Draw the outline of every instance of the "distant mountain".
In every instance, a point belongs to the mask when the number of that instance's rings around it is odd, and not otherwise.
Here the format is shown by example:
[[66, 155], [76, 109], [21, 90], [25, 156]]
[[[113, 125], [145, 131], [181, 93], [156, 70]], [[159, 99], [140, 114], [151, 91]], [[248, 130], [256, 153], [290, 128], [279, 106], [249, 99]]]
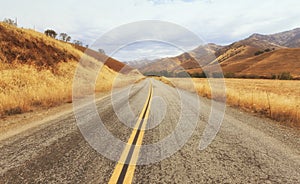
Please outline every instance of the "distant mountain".
[[[198, 73], [202, 73], [202, 67], [209, 68], [211, 63], [219, 62], [225, 73], [233, 73], [239, 75], [248, 75], [268, 77], [273, 74], [277, 74], [281, 72], [289, 72], [296, 76], [300, 76], [299, 71], [297, 74], [298, 64], [300, 61], [298, 57], [299, 53], [300, 53], [298, 49], [288, 49], [291, 48], [300, 48], [300, 28], [294, 30], [268, 35], [254, 34], [243, 40], [238, 41], [226, 46], [221, 46], [214, 44], [208, 44], [197, 48], [191, 51], [172, 58], [163, 58], [149, 64], [139, 67], [139, 70], [143, 73], [154, 71], [158, 72], [164, 70], [171, 72], [177, 73], [184, 70], [191, 74]], [[259, 66], [263, 66], [268, 68], [263, 71]], [[199, 62], [203, 66], [199, 67]], [[273, 66], [267, 66], [268, 63]], [[280, 68], [276, 68], [277, 65]]]
[[254, 57], [250, 57], [245, 59], [242, 59], [236, 62], [225, 62], [221, 63], [221, 66], [225, 75], [230, 73], [235, 75], [239, 77], [252, 77], [250, 76], [257, 77], [264, 77], [268, 78], [274, 75], [279, 75], [284, 72], [289, 72], [292, 76], [296, 78], [300, 78], [300, 48], [283, 48], [285, 49], [280, 49], [270, 52], [265, 53]]
[[264, 40], [284, 47], [293, 48], [299, 48], [300, 46], [300, 28], [297, 28], [290, 31], [287, 31], [275, 34], [268, 35], [254, 34], [250, 37], [251, 39]]
[[139, 70], [143, 73], [150, 72], [148, 71], [153, 71], [158, 72], [162, 70], [165, 70], [169, 72], [179, 72], [183, 70], [187, 70], [196, 68], [200, 68], [199, 61], [203, 67], [205, 65], [214, 60], [216, 58], [215, 53], [223, 46], [221, 46], [214, 44], [208, 44], [206, 45], [200, 46], [197, 48], [189, 52], [186, 52], [178, 56], [159, 59], [153, 61], [144, 65], [139, 66]]
[[292, 30], [270, 35], [254, 34], [244, 40], [238, 41], [234, 43], [219, 49], [216, 55], [218, 56], [217, 61], [221, 63], [225, 61], [228, 62], [232, 62], [251, 57], [268, 52], [279, 49], [286, 48], [300, 48], [300, 28]]

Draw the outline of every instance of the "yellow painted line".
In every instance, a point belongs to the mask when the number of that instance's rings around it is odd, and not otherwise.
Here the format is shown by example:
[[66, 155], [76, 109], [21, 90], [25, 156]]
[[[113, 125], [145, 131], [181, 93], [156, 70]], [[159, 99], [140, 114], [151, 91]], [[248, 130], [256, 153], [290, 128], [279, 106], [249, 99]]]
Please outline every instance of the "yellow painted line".
[[[117, 183], [121, 174], [122, 170], [124, 166], [128, 167], [126, 171], [126, 174], [122, 182], [123, 183], [131, 183], [134, 175], [135, 168], [142, 143], [147, 122], [149, 115], [151, 104], [153, 93], [153, 88], [151, 83], [150, 85], [147, 99], [140, 114], [138, 119], [131, 134], [118, 162], [110, 179], [109, 184], [113, 184]], [[125, 163], [128, 156], [133, 143], [135, 137], [138, 132], [138, 129], [141, 123], [143, 123], [139, 132], [138, 138], [134, 147], [129, 166], [125, 164]], [[143, 121], [143, 117], [144, 115], [144, 119]]]
[[151, 104], [153, 92], [153, 88], [151, 88], [151, 95], [149, 104], [145, 117], [145, 121], [143, 123], [139, 137], [135, 147], [135, 149], [133, 153], [132, 160], [131, 158], [130, 164], [127, 170], [127, 172], [125, 176], [124, 183], [131, 183], [133, 179], [135, 169], [139, 154], [143, 139], [147, 123], [147, 122], [149, 115], [151, 107]]

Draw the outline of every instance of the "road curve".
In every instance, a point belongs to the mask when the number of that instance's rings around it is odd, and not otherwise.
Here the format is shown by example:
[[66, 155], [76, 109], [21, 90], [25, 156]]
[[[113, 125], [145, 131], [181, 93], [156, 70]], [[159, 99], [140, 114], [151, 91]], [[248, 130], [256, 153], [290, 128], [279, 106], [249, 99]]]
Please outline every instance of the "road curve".
[[[211, 105], [211, 101], [205, 98], [197, 97], [200, 101], [200, 111], [196, 113], [192, 104], [189, 111], [197, 114], [197, 125], [191, 136], [182, 148], [169, 157], [158, 162], [147, 165], [135, 165], [132, 183], [300, 183], [300, 136], [299, 131], [286, 127], [281, 126], [270, 120], [229, 107], [227, 107], [223, 123], [214, 141], [205, 150], [199, 151], [199, 144], [209, 116]], [[67, 113], [57, 118], [46, 122], [12, 137], [0, 141], [0, 183], [108, 183], [114, 173], [117, 163], [101, 155], [86, 141], [76, 123], [74, 113]], [[110, 95], [96, 102], [98, 112], [107, 130], [120, 140], [126, 143], [134, 130], [123, 124], [115, 113], [116, 109], [124, 118], [129, 117], [125, 98], [129, 93], [129, 104], [131, 111], [134, 115], [139, 116], [148, 97], [150, 81], [153, 87], [153, 94], [148, 121], [149, 130], [145, 130], [142, 141], [143, 145], [153, 144], [165, 138], [173, 132], [176, 127], [181, 109], [181, 105], [176, 89], [153, 79], [148, 79], [120, 91], [113, 107]], [[80, 116], [88, 120], [91, 115], [89, 111], [82, 109]], [[189, 101], [198, 100], [188, 92], [183, 92]]]

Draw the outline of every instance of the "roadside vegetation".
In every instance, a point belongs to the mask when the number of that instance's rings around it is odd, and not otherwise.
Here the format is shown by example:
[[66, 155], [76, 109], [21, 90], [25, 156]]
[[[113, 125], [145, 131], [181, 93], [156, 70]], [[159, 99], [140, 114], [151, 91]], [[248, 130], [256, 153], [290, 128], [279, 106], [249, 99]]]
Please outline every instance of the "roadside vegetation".
[[[50, 36], [31, 30], [17, 28], [12, 19], [9, 23], [0, 23], [0, 103], [0, 116], [11, 115], [31, 111], [37, 108], [47, 108], [72, 101], [72, 84], [75, 70], [83, 53], [67, 42], [69, 40], [68, 35], [61, 35], [64, 42], [54, 39]], [[111, 89], [112, 83], [115, 77], [119, 74], [108, 67], [104, 66], [98, 78], [95, 91], [107, 91]], [[103, 65], [99, 61], [91, 57], [87, 57], [88, 60], [99, 65]]]
[[[253, 112], [262, 114], [270, 118], [283, 123], [290, 126], [295, 126], [300, 127], [300, 81], [267, 80], [259, 79], [225, 79], [226, 85], [226, 90], [227, 104], [247, 110]], [[193, 80], [196, 89], [199, 95], [205, 97], [211, 98], [211, 89], [208, 83], [207, 79], [184, 79], [168, 79], [176, 86], [184, 89], [185, 87], [186, 80]], [[215, 80], [220, 80], [218, 79], [212, 79]]]
[[[209, 76], [215, 78], [234, 78], [253, 79], [269, 79], [288, 80], [298, 80], [299, 78], [292, 76], [290, 72], [285, 72], [273, 74], [269, 75], [271, 76], [259, 75], [252, 74], [244, 75], [236, 75], [236, 74], [232, 72], [224, 73], [226, 74], [215, 72], [213, 72], [209, 74]], [[197, 72], [189, 73], [185, 71], [177, 72], [175, 72], [163, 70], [158, 72], [159, 71], [145, 72], [144, 75], [147, 76], [162, 76], [172, 78], [190, 78], [188, 77], [197, 78], [205, 78], [207, 77], [205, 73], [203, 72]]]

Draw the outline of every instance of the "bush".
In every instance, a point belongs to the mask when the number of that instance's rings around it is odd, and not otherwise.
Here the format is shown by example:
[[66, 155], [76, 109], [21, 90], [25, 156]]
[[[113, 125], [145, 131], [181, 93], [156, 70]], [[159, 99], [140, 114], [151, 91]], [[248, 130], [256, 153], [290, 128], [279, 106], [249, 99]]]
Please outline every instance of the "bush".
[[195, 73], [191, 74], [191, 77], [196, 78], [206, 78], [206, 76], [204, 72], [200, 73]]
[[223, 76], [224, 78], [223, 73], [214, 72], [213, 74], [212, 72], [212, 77], [215, 78], [223, 78]]
[[291, 72], [283, 72], [280, 74], [273, 74], [271, 75], [271, 79], [288, 80], [292, 80], [293, 78], [291, 74], [289, 73]]
[[226, 78], [236, 78], [236, 77], [235, 73], [230, 72], [228, 73], [227, 73], [223, 76]]
[[263, 51], [265, 52], [270, 52], [272, 50], [268, 48]]
[[257, 56], [264, 53], [264, 51], [257, 51], [257, 53], [256, 51], [254, 55]]
[[274, 74], [272, 74], [271, 77], [271, 79], [278, 79], [279, 78], [278, 75]]
[[45, 30], [44, 34], [55, 39], [57, 35], [57, 34], [54, 30], [48, 29], [49, 30]]
[[249, 75], [242, 75], [238, 76], [238, 78], [251, 79], [262, 79], [266, 77], [255, 75], [256, 74], [251, 74]]
[[17, 21], [11, 20], [13, 19], [6, 18], [2, 21], [5, 23], [13, 26], [17, 26]]
[[256, 56], [262, 54], [266, 52], [271, 52], [269, 51], [275, 50], [275, 48], [269, 49], [271, 48], [267, 48], [267, 49], [255, 52], [254, 56], [255, 55]]
[[284, 72], [280, 74], [279, 77], [280, 80], [292, 80], [293, 78], [289, 72]]

